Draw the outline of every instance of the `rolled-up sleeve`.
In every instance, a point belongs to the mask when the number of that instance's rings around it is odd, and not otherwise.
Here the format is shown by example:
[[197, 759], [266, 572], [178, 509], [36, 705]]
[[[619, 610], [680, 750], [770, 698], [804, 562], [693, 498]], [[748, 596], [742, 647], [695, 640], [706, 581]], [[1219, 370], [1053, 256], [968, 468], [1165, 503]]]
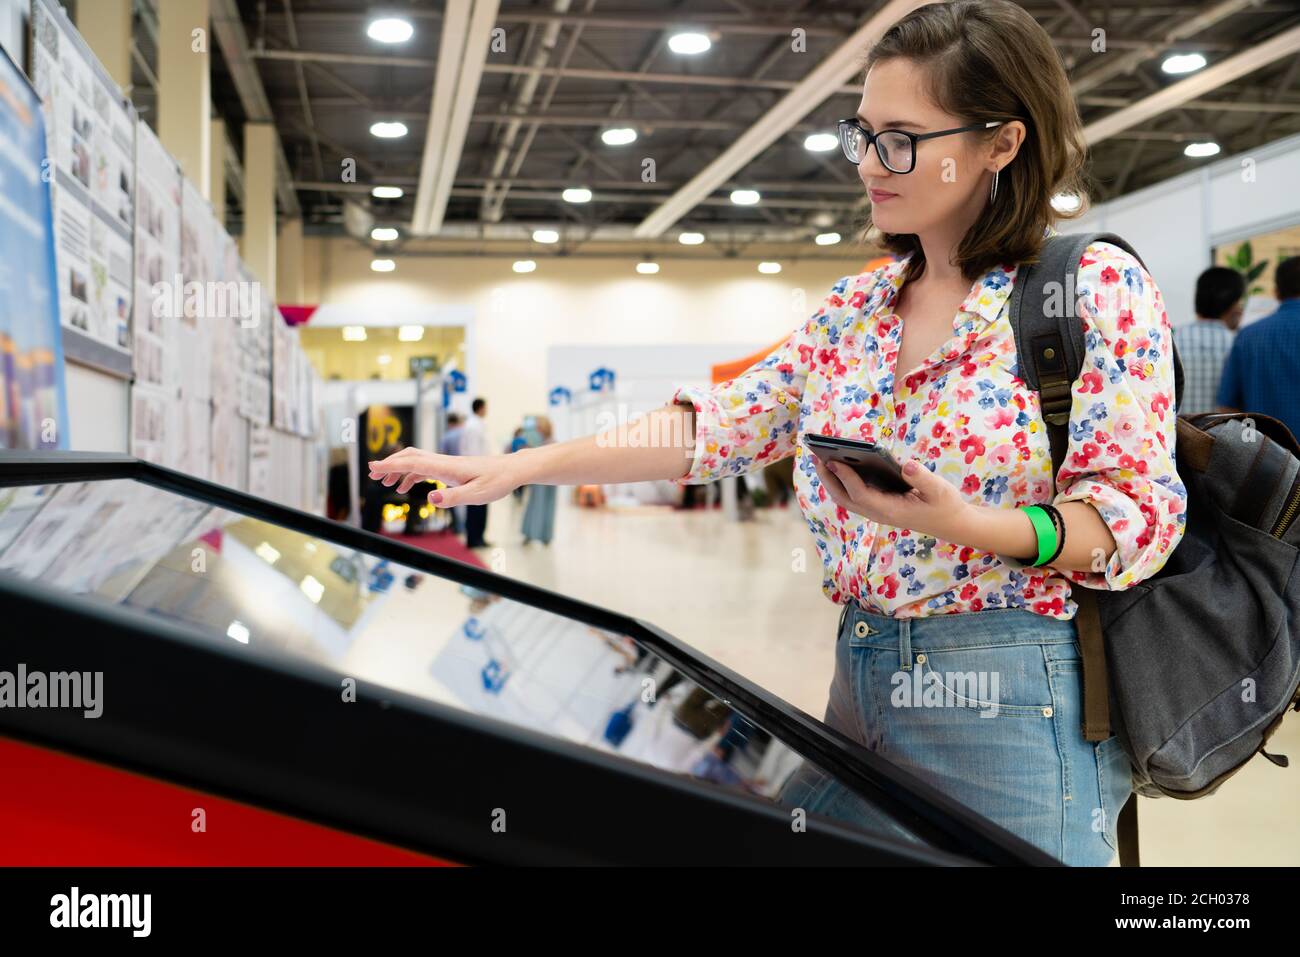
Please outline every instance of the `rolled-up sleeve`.
[[805, 384], [816, 352], [828, 328], [838, 321], [845, 304], [844, 294], [851, 277], [845, 277], [836, 282], [818, 310], [766, 356], [737, 376], [710, 387], [681, 385], [676, 388], [671, 401], [694, 406], [695, 430], [693, 453], [689, 472], [676, 480], [680, 484], [700, 484], [753, 471], [793, 454]]
[[1110, 530], [1118, 547], [1108, 556], [1099, 555], [1090, 570], [1069, 572], [1072, 581], [1091, 588], [1120, 591], [1157, 574], [1184, 533], [1187, 494], [1174, 465], [1176, 426], [1171, 328], [1162, 298], [1151, 276], [1134, 257], [1112, 244], [1098, 243], [1088, 246], [1078, 274], [1079, 311], [1084, 327], [1085, 354], [1081, 374], [1073, 384], [1067, 455], [1057, 475], [1055, 504], [1084, 500], [1094, 506]]

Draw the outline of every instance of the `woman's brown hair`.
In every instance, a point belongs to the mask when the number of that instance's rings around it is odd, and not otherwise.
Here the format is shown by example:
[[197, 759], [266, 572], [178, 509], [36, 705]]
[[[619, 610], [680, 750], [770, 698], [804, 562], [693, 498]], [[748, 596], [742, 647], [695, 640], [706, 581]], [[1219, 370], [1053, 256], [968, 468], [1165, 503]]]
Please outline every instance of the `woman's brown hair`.
[[[963, 236], [954, 257], [965, 278], [972, 282], [997, 265], [1036, 262], [1046, 225], [1083, 216], [1089, 209], [1085, 169], [1087, 148], [1076, 103], [1061, 60], [1046, 30], [1027, 12], [1011, 0], [954, 0], [921, 6], [891, 26], [866, 53], [865, 70], [883, 61], [901, 58], [915, 62], [927, 75], [927, 93], [935, 105], [961, 119], [962, 125], [998, 120], [1021, 119], [1027, 132], [1014, 159], [1000, 171], [996, 198]], [[899, 255], [912, 255], [904, 280], [918, 279], [925, 269], [924, 252], [916, 234], [886, 234], [873, 226], [868, 215], [864, 239]], [[1057, 193], [1079, 197], [1078, 209], [1059, 213], [1050, 202]], [[1000, 128], [970, 134], [994, 137]]]

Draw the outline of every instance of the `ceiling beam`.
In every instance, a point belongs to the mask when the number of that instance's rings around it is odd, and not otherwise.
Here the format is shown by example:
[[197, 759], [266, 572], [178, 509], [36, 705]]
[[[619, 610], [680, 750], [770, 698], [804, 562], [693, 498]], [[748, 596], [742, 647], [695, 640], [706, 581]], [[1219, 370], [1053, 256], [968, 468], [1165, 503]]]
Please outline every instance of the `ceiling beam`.
[[[531, 75], [593, 81], [731, 88], [760, 88], [784, 91], [792, 90], [798, 85], [795, 81], [757, 80], [741, 77], [679, 73], [652, 73], [602, 69], [545, 67], [526, 64], [484, 63], [480, 73], [504, 75]], [[251, 51], [250, 55], [257, 59], [292, 62], [299, 61], [348, 65], [381, 66], [416, 69], [436, 69], [438, 59], [364, 54], [355, 54], [271, 48]], [[858, 94], [861, 90], [850, 85], [828, 91], [832, 93]]]
[[[248, 42], [236, 0], [211, 0], [210, 8], [212, 28], [232, 78], [248, 121], [274, 123], [275, 119], [255, 64], [251, 60]], [[296, 193], [291, 186], [293, 178], [282, 144], [277, 135], [276, 154], [276, 188], [282, 210], [287, 217], [299, 217], [301, 212]]]
[[1285, 57], [1300, 53], [1300, 25], [1271, 37], [1241, 53], [1221, 61], [1085, 126], [1083, 135], [1090, 146], [1193, 100], [1207, 92], [1216, 89]]
[[[1181, 109], [1221, 112], [1274, 113], [1300, 113], [1300, 102], [1263, 102], [1255, 100], [1227, 100], [1195, 99], [1181, 105]], [[1116, 97], [1092, 95], [1079, 98], [1080, 105], [1112, 107], [1118, 108], [1129, 105], [1132, 101], [1132, 97]]]
[[438, 62], [414, 209], [410, 227], [418, 235], [436, 233], [441, 228], [451, 188], [464, 146], [464, 142], [490, 46], [489, 42], [500, 0], [446, 0], [446, 15], [441, 32]]
[[638, 237], [653, 238], [662, 234], [808, 114], [822, 104], [834, 92], [860, 73], [862, 52], [892, 25], [912, 10], [923, 5], [922, 0], [890, 0], [864, 22], [834, 51], [820, 59], [817, 64], [799, 83], [717, 157], [635, 228]]
[[[1246, 8], [1259, 5], [1259, 0], [1223, 0], [1212, 7], [1192, 16], [1179, 17], [1160, 39], [1131, 50], [1117, 57], [1107, 56], [1100, 58], [1099, 66], [1073, 81], [1070, 86], [1076, 95], [1089, 92], [1111, 78], [1129, 73], [1145, 62], [1164, 52], [1180, 41], [1193, 37]], [[1240, 54], [1249, 55], [1249, 48]]]

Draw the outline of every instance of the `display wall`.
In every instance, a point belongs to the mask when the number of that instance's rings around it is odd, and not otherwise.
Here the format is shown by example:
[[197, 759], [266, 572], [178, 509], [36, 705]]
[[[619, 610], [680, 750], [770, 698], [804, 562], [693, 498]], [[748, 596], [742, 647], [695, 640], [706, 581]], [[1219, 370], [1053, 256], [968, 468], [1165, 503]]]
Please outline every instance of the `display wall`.
[[[45, 215], [19, 215], [7, 183], [0, 246], [25, 277], [41, 277], [41, 269], [22, 258], [43, 248], [22, 226], [47, 224], [51, 236], [49, 278], [23, 287], [28, 298], [46, 296], [55, 330], [42, 351], [31, 348], [39, 309], [23, 307], [21, 324], [11, 321], [17, 293], [4, 297], [11, 311], [0, 312], [0, 341], [24, 373], [7, 377], [0, 419], [10, 434], [9, 405], [33, 422], [49, 421], [51, 395], [67, 396], [69, 410], [56, 434], [66, 448], [125, 452], [193, 475], [272, 496], [288, 504], [319, 511], [323, 483], [318, 380], [299, 343], [200, 191], [132, 108], [55, 0], [31, 0], [25, 55], [33, 116], [46, 129], [23, 172], [47, 171]], [[6, 120], [22, 119], [12, 97], [5, 100]], [[38, 441], [0, 437], [0, 444], [37, 447]], [[20, 125], [4, 129], [16, 143]], [[23, 388], [23, 402], [7, 400]], [[0, 285], [10, 279], [0, 266]]]

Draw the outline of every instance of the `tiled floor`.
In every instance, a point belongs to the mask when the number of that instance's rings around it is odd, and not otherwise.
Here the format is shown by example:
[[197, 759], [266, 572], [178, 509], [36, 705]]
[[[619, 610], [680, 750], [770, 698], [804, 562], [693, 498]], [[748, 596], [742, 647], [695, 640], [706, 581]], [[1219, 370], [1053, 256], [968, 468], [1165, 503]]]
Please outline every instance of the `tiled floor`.
[[[834, 630], [838, 611], [820, 592], [821, 575], [810, 536], [796, 511], [759, 511], [752, 523], [727, 522], [718, 510], [687, 512], [648, 508], [594, 511], [571, 507], [562, 493], [554, 542], [548, 547], [521, 544], [522, 508], [510, 499], [490, 507], [487, 537], [497, 547], [480, 555], [496, 571], [648, 620], [813, 715], [821, 716], [833, 667]], [[1284, 770], [1258, 757], [1213, 796], [1196, 801], [1142, 800], [1140, 812], [1144, 865], [1300, 865], [1300, 715], [1292, 715], [1273, 739], [1269, 751], [1290, 755], [1296, 763]]]

